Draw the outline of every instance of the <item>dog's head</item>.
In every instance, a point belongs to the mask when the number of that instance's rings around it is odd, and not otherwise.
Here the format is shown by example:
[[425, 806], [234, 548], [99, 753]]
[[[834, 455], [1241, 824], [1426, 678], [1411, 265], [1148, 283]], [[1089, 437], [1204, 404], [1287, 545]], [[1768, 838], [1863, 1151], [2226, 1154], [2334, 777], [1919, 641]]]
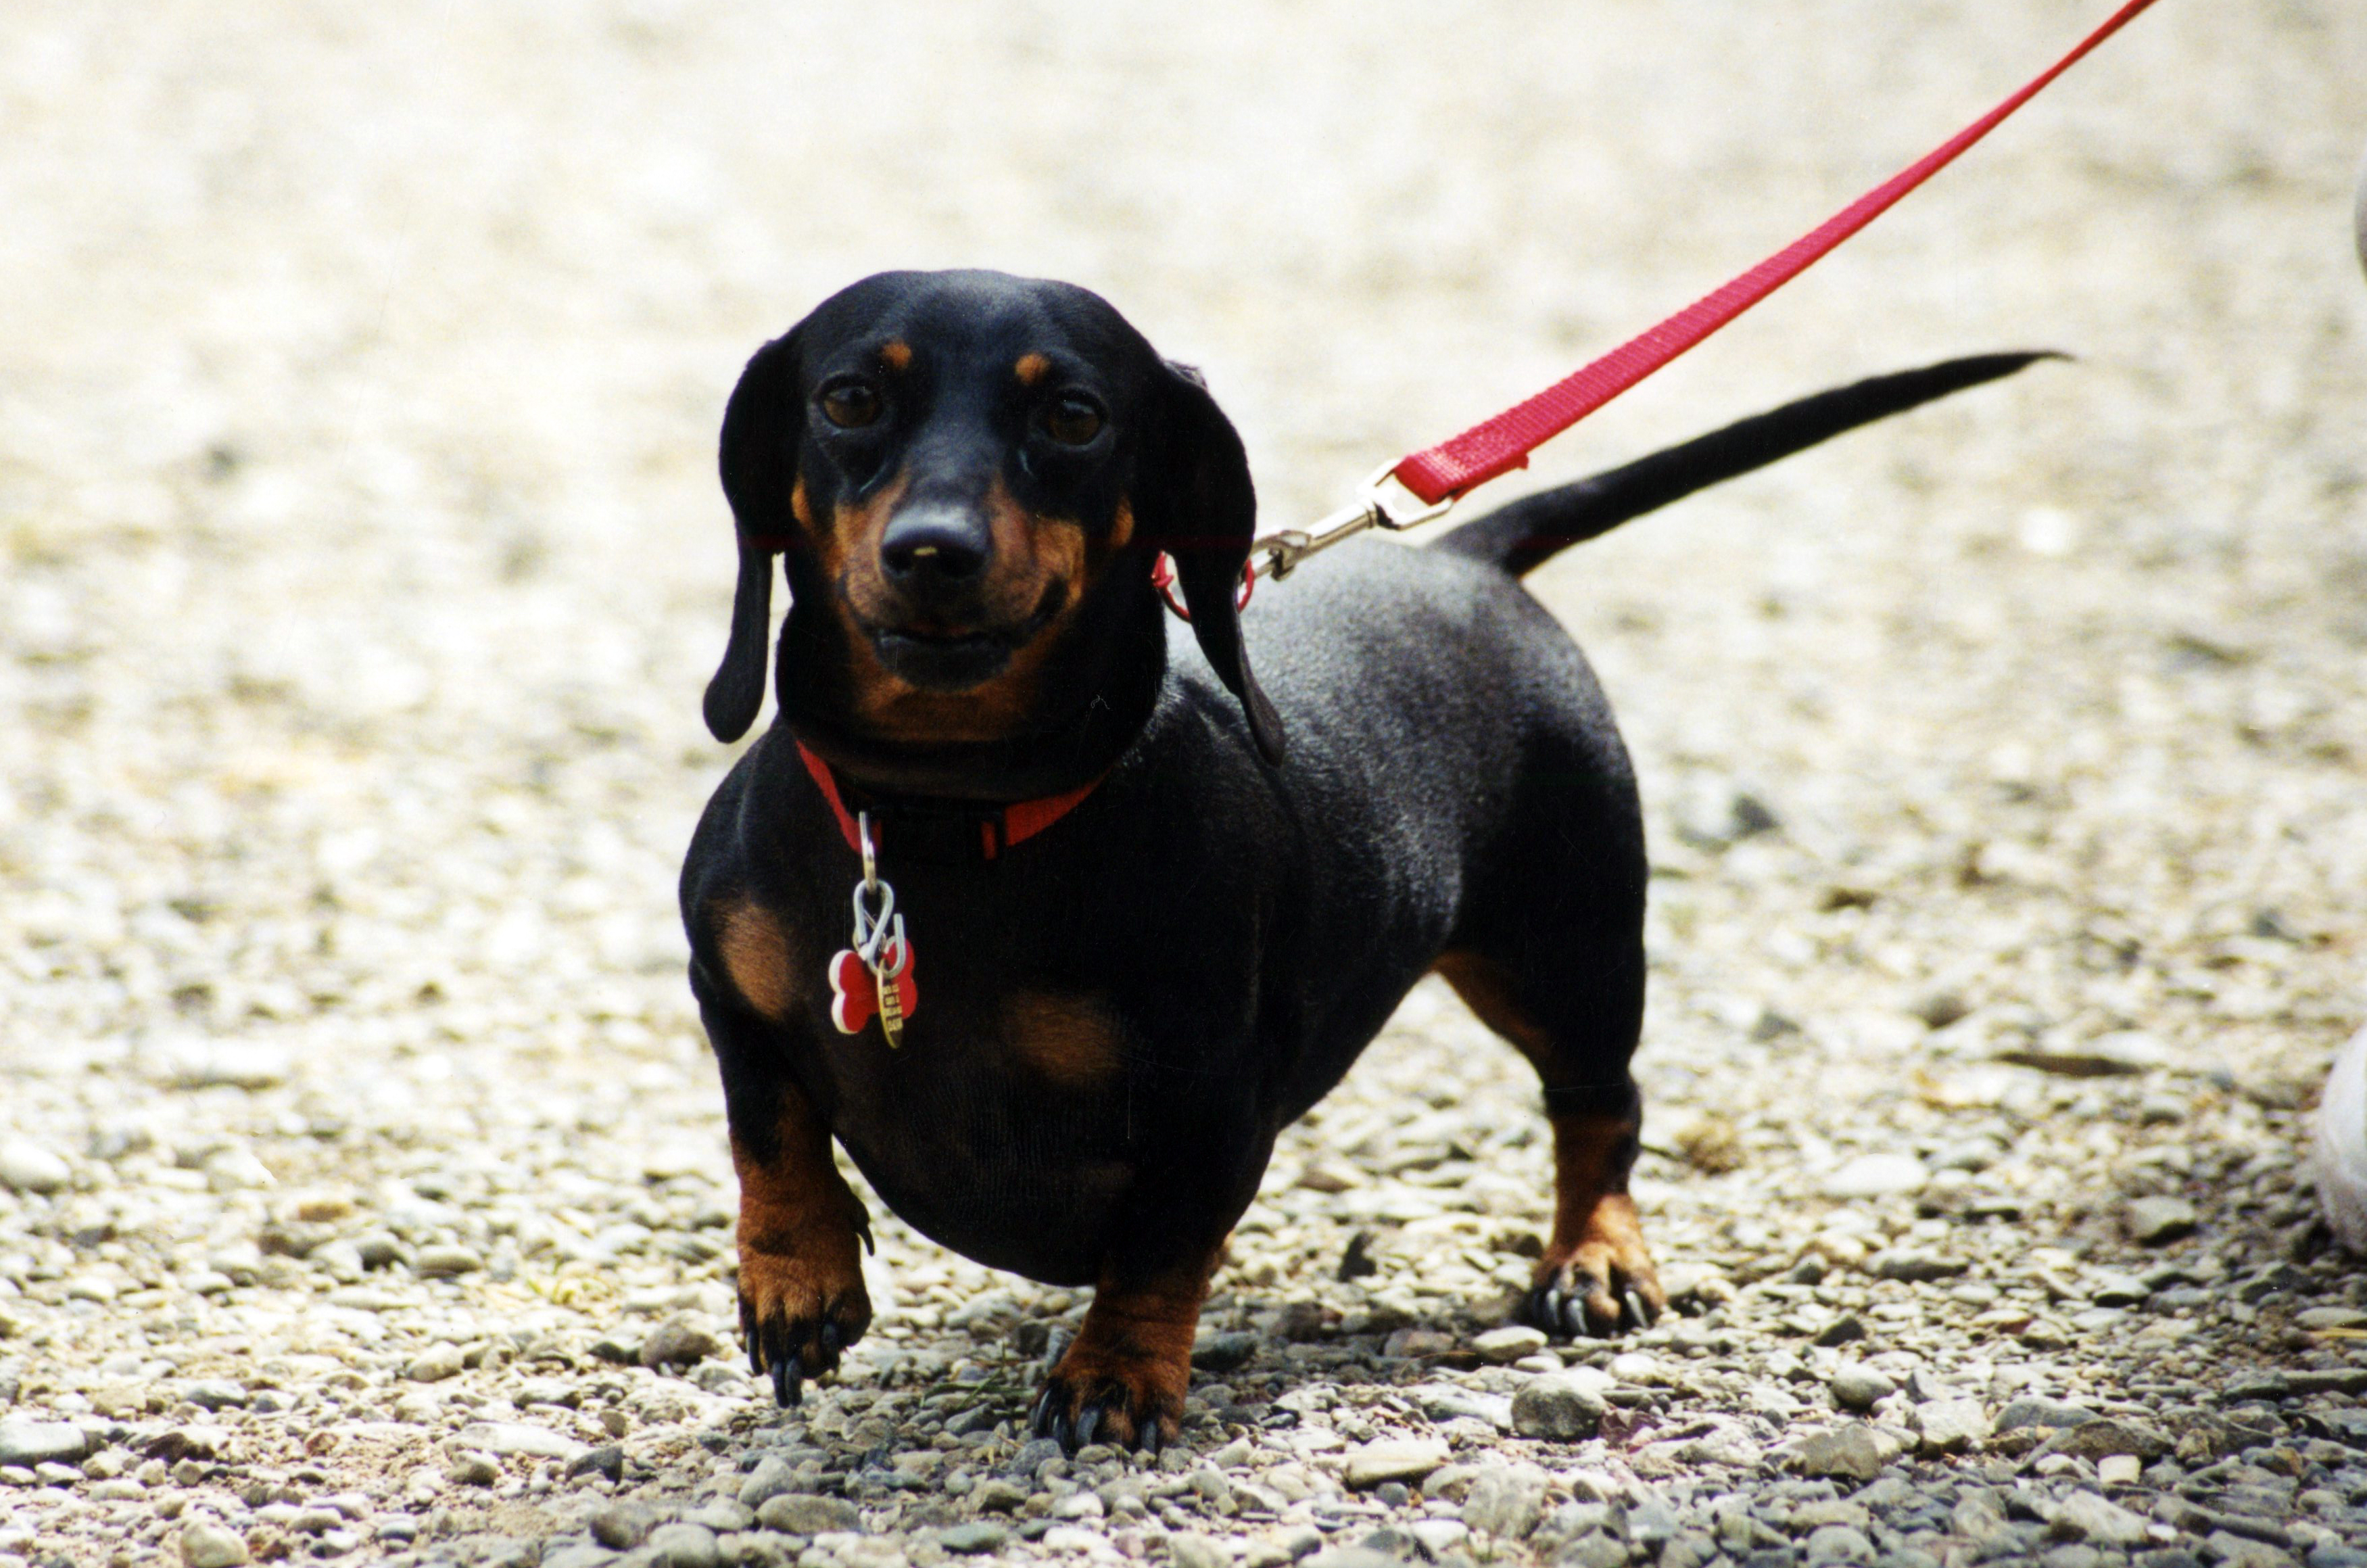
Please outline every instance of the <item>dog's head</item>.
[[777, 662], [780, 704], [794, 728], [844, 755], [937, 758], [905, 782], [961, 783], [940, 776], [962, 756], [999, 755], [1071, 732], [1092, 709], [1110, 710], [1114, 686], [1139, 687], [1144, 658], [1163, 669], [1163, 642], [1150, 570], [1158, 551], [1172, 551], [1200, 646], [1217, 675], [1242, 702], [1260, 751], [1279, 756], [1280, 726], [1250, 672], [1233, 598], [1255, 527], [1255, 499], [1240, 440], [1194, 374], [1166, 362], [1106, 301], [1077, 287], [981, 272], [880, 274], [845, 289], [752, 358], [729, 403], [720, 439], [720, 477], [737, 525], [741, 562], [730, 644], [704, 704], [709, 729], [726, 741], [745, 733], [763, 705], [772, 553], [783, 553], [793, 600]]

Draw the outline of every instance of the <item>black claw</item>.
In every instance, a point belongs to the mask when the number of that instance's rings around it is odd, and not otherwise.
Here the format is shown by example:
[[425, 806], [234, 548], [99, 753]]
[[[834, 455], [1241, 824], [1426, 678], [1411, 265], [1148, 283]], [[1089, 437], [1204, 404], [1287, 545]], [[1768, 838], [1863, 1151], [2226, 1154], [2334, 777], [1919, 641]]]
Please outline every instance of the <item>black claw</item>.
[[1154, 1458], [1160, 1455], [1163, 1442], [1163, 1430], [1161, 1422], [1154, 1417], [1139, 1425], [1138, 1436], [1138, 1447], [1144, 1452]]
[[1648, 1327], [1655, 1320], [1656, 1316], [1646, 1301], [1636, 1289], [1631, 1288], [1625, 1292], [1625, 1306], [1634, 1326], [1639, 1328]]
[[1081, 1448], [1091, 1444], [1099, 1428], [1104, 1414], [1103, 1406], [1097, 1403], [1088, 1405], [1081, 1414], [1077, 1421], [1075, 1432], [1077, 1446]]
[[1077, 1447], [1074, 1426], [1071, 1416], [1064, 1408], [1056, 1413], [1053, 1423], [1052, 1436], [1066, 1454], [1073, 1454]]
[[1039, 1438], [1051, 1436], [1051, 1415], [1054, 1390], [1048, 1386], [1039, 1394], [1029, 1414], [1028, 1426], [1032, 1436]]
[[1582, 1301], [1578, 1299], [1564, 1297], [1558, 1304], [1558, 1315], [1564, 1329], [1572, 1338], [1590, 1337], [1591, 1334]]
[[787, 1408], [798, 1403], [800, 1392], [794, 1382], [791, 1366], [786, 1358], [776, 1358], [771, 1369], [774, 1391], [777, 1406]]

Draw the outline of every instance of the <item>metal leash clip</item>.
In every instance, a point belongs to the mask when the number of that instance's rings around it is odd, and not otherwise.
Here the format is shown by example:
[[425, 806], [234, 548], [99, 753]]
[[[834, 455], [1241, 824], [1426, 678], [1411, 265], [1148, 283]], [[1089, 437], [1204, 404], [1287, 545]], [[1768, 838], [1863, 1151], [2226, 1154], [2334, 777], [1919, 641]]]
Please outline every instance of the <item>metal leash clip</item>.
[[[1455, 506], [1458, 497], [1450, 496], [1434, 503], [1425, 503], [1392, 477], [1398, 463], [1391, 462], [1376, 470], [1357, 489], [1357, 502], [1320, 519], [1308, 529], [1288, 529], [1258, 538], [1251, 543], [1252, 572], [1278, 581], [1287, 576], [1303, 560], [1374, 527], [1399, 532], [1440, 518]], [[1253, 564], [1259, 554], [1266, 558], [1262, 573]], [[1384, 487], [1392, 484], [1405, 495], [1402, 500]]]

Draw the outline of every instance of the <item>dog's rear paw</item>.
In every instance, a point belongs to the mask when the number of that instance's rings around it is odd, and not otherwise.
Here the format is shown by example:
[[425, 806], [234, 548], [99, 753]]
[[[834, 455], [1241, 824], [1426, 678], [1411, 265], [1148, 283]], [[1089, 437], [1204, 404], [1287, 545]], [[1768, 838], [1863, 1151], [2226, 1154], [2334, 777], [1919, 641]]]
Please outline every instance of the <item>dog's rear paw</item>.
[[1046, 1383], [1030, 1415], [1031, 1435], [1056, 1439], [1069, 1453], [1093, 1442], [1156, 1453], [1177, 1436], [1189, 1374], [1188, 1359], [1170, 1365], [1166, 1359], [1147, 1355], [1090, 1350], [1082, 1344], [1071, 1346], [1047, 1376]]
[[740, 1262], [740, 1307], [742, 1330], [753, 1371], [771, 1377], [777, 1403], [785, 1407], [799, 1403], [803, 1381], [836, 1370], [844, 1349], [862, 1338], [873, 1312], [858, 1269], [840, 1278], [837, 1271], [817, 1267], [805, 1260], [782, 1255], [743, 1251]]
[[1631, 1203], [1622, 1195], [1610, 1195], [1599, 1203], [1578, 1244], [1559, 1257], [1552, 1248], [1539, 1265], [1517, 1314], [1519, 1319], [1551, 1335], [1610, 1336], [1652, 1324], [1666, 1309], [1667, 1301]]

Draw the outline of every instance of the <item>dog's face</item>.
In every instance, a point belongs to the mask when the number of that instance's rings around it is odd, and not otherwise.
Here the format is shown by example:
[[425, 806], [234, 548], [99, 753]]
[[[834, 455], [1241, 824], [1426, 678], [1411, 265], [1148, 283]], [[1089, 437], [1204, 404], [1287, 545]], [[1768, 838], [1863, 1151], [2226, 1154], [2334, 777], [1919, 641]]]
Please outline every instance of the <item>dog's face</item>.
[[794, 723], [851, 744], [929, 749], [1002, 745], [1054, 731], [1122, 674], [1113, 664], [1158, 645], [1149, 564], [1158, 549], [1173, 551], [1202, 642], [1220, 676], [1251, 706], [1253, 729], [1269, 718], [1244, 663], [1228, 589], [1246, 556], [1255, 505], [1239, 440], [1195, 380], [1168, 364], [1104, 301], [1080, 288], [980, 272], [879, 274], [838, 294], [753, 358], [730, 401], [722, 436], [721, 475], [740, 531], [743, 562], [730, 650], [708, 696], [708, 723], [725, 739], [744, 731], [762, 701], [762, 642], [771, 551], [785, 553], [794, 601], [780, 655], [781, 702]]

